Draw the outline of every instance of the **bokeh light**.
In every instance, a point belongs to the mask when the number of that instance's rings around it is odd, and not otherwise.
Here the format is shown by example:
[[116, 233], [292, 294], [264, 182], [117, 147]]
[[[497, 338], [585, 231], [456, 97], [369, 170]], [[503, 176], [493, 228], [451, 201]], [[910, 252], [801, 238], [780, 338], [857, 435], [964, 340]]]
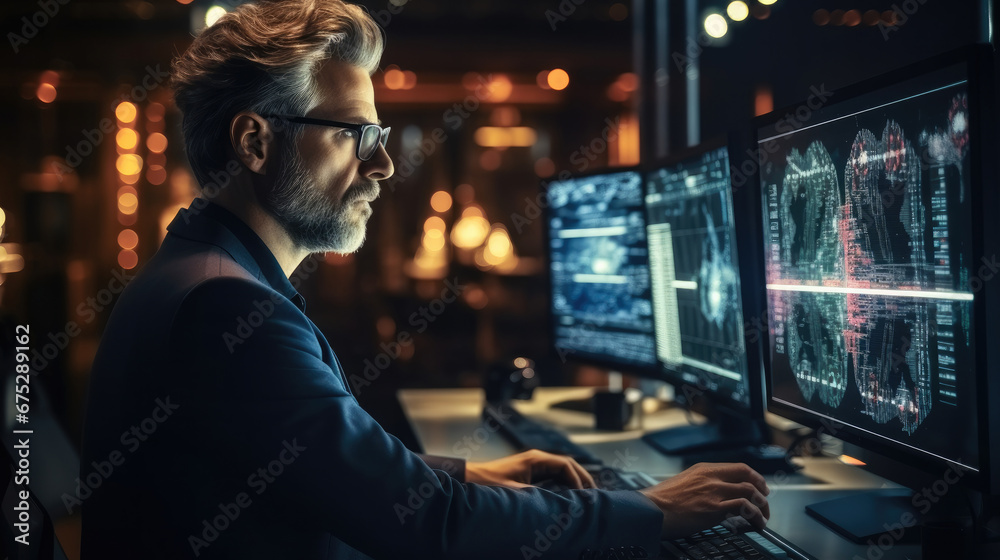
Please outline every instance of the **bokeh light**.
[[123, 123], [130, 123], [134, 121], [137, 115], [137, 110], [135, 105], [130, 102], [121, 102], [116, 108], [115, 112], [117, 119]]
[[559, 67], [550, 71], [547, 76], [547, 83], [552, 90], [564, 90], [569, 84], [569, 76], [567, 72]]
[[728, 25], [723, 15], [717, 14], [711, 14], [704, 19], [704, 29], [708, 35], [714, 38], [721, 38], [728, 32]]
[[430, 201], [431, 207], [437, 212], [446, 212], [452, 207], [452, 197], [448, 192], [441, 190], [443, 191], [438, 191], [433, 194]]
[[128, 229], [124, 229], [119, 234], [117, 239], [120, 247], [124, 249], [135, 249], [138, 244], [138, 236], [135, 231]]

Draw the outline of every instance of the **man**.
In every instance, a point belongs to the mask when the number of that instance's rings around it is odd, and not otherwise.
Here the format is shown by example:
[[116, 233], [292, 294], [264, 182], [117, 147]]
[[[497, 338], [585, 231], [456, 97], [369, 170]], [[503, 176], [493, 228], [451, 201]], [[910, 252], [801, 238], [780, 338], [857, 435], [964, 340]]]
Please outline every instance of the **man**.
[[744, 465], [700, 465], [641, 493], [584, 489], [555, 494], [525, 484], [552, 475], [575, 488], [593, 487], [593, 479], [571, 459], [533, 451], [490, 463], [467, 463], [414, 455], [362, 411], [326, 338], [304, 314], [304, 302], [288, 278], [311, 252], [353, 252], [361, 246], [379, 183], [394, 171], [383, 145], [389, 130], [378, 125], [371, 78], [382, 52], [382, 32], [360, 8], [332, 0], [244, 4], [204, 31], [175, 63], [174, 84], [190, 163], [206, 195], [176, 216], [159, 251], [128, 286], [112, 314], [94, 365], [85, 429], [81, 478], [93, 492], [83, 502], [83, 558], [533, 558], [576, 558], [588, 550], [655, 557], [661, 535], [682, 535], [739, 514], [762, 527], [768, 514], [764, 479]]

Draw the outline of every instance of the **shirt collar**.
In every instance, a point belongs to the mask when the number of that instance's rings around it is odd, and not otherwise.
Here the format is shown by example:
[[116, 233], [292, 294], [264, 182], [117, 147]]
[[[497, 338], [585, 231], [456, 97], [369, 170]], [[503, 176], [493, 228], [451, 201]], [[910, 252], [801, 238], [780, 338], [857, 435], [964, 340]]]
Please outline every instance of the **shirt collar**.
[[305, 311], [305, 300], [291, 283], [273, 254], [260, 237], [250, 227], [234, 214], [219, 205], [197, 197], [188, 208], [183, 209], [167, 228], [169, 232], [214, 244], [225, 250], [242, 266], [293, 302], [300, 310]]

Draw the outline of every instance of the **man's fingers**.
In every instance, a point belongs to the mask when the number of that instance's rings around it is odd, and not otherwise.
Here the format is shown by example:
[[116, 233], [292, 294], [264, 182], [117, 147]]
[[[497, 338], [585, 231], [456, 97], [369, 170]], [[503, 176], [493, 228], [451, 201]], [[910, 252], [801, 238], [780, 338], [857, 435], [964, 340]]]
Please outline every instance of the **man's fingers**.
[[[574, 466], [577, 466], [574, 460], [568, 458], [561, 457], [553, 459], [561, 468], [560, 475], [565, 479], [572, 489], [579, 489], [584, 488], [584, 484], [580, 474]], [[582, 472], [582, 467], [580, 469]], [[584, 472], [583, 474], [588, 474]]]
[[758, 530], [762, 529], [766, 526], [767, 518], [760, 509], [749, 500], [745, 498], [740, 498], [725, 501], [720, 504], [722, 508], [722, 512], [728, 516], [739, 516], [745, 519]]
[[572, 465], [578, 474], [580, 476], [583, 488], [597, 488], [596, 482], [591, 474], [581, 465], [574, 460], [570, 459]]
[[733, 463], [731, 464], [722, 464], [718, 465], [717, 475], [720, 480], [733, 483], [748, 482], [752, 483], [765, 497], [770, 492], [764, 477], [745, 464], [741, 463]]
[[761, 511], [766, 518], [770, 518], [769, 505], [767, 499], [759, 490], [756, 486], [749, 482], [742, 482], [734, 484], [726, 484], [719, 490], [719, 495], [722, 500], [740, 499], [741, 498], [749, 500], [752, 503]]

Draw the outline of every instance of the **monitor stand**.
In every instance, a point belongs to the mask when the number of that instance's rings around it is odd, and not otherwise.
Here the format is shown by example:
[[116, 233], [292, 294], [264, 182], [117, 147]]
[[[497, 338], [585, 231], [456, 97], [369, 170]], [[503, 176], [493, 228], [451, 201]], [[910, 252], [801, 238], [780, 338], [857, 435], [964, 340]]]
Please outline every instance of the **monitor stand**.
[[730, 413], [717, 409], [712, 414], [712, 419], [705, 424], [680, 426], [646, 434], [642, 437], [643, 441], [662, 453], [669, 455], [679, 455], [744, 448], [765, 443], [763, 421], [750, 421], [746, 416]]
[[905, 487], [862, 492], [855, 495], [820, 502], [806, 506], [807, 512], [836, 532], [858, 544], [869, 544], [869, 540], [876, 543], [883, 534], [889, 535], [894, 543], [911, 544], [920, 542], [919, 525], [924, 521], [923, 517], [913, 506], [914, 493]]

